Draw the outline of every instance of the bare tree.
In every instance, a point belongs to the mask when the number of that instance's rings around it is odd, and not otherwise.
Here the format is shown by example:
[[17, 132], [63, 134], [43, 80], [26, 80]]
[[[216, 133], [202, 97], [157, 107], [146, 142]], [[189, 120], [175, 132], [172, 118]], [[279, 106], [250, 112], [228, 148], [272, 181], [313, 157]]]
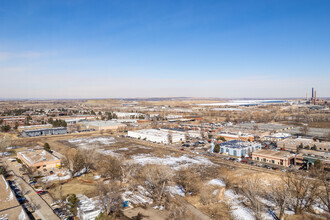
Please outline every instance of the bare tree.
[[111, 181], [107, 184], [100, 182], [98, 183], [97, 187], [99, 198], [99, 202], [106, 216], [109, 216], [111, 213], [116, 211], [120, 209], [123, 201], [122, 200], [119, 186], [116, 182], [112, 181]]
[[316, 170], [317, 174], [317, 177], [320, 181], [320, 191], [318, 194], [318, 196], [322, 204], [326, 207], [326, 211], [327, 211], [329, 216], [327, 217], [330, 217], [330, 184], [329, 179], [330, 181], [330, 176], [329, 172], [326, 171]]
[[168, 186], [173, 177], [173, 173], [171, 169], [169, 167], [161, 165], [146, 165], [142, 170], [140, 174], [140, 177], [142, 180], [143, 185], [148, 192], [151, 197], [158, 206], [163, 205], [165, 201], [166, 196], [166, 192], [165, 190], [166, 186]]
[[122, 163], [117, 157], [111, 156], [107, 155], [109, 156], [101, 156], [97, 163], [96, 167], [98, 171], [99, 171], [101, 175], [107, 178], [109, 178], [113, 180], [119, 180], [121, 179], [122, 169]]
[[258, 179], [254, 177], [253, 177], [246, 179], [243, 183], [242, 187], [240, 190], [241, 194], [247, 198], [248, 203], [247, 205], [253, 210], [256, 220], [261, 220], [262, 218], [262, 216], [261, 215], [264, 208], [264, 204], [260, 201], [260, 197], [262, 194], [262, 188]]
[[198, 172], [191, 172], [191, 170], [189, 169], [182, 169], [178, 171], [175, 176], [175, 180], [178, 185], [182, 186], [185, 191], [186, 194], [195, 194], [199, 193], [201, 181], [200, 180], [200, 176], [196, 173]]
[[83, 156], [74, 149], [71, 149], [64, 154], [64, 158], [62, 160], [62, 165], [68, 169], [71, 175], [71, 178], [74, 178], [74, 176], [77, 172], [81, 171], [84, 167], [84, 160]]
[[301, 214], [305, 211], [308, 211], [314, 203], [316, 198], [319, 196], [319, 191], [320, 185], [319, 181], [316, 180], [299, 174], [291, 173], [287, 173], [287, 174], [284, 178], [284, 182], [286, 186], [291, 193], [292, 197], [291, 202], [290, 202], [296, 214]]
[[308, 126], [304, 126], [300, 128], [300, 131], [305, 137], [309, 131], [310, 130]]
[[284, 212], [291, 198], [291, 193], [287, 185], [279, 183], [280, 182], [275, 182], [271, 187], [271, 189], [269, 193], [269, 195], [279, 209], [279, 214], [278, 216], [279, 220], [283, 220], [284, 218]]
[[134, 165], [127, 162], [122, 162], [121, 166], [120, 164], [121, 174], [121, 181], [123, 184], [134, 185], [135, 179], [133, 177], [134, 174], [135, 176], [136, 170]]
[[80, 156], [83, 162], [83, 166], [85, 170], [86, 173], [88, 173], [94, 168], [95, 156], [95, 151], [93, 150], [79, 150], [78, 153]]

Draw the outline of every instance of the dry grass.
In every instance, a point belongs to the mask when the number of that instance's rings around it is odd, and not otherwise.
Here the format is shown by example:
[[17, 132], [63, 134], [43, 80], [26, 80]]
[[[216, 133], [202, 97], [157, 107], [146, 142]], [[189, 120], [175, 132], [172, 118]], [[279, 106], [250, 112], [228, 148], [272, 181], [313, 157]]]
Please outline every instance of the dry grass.
[[[94, 181], [91, 181], [91, 177], [87, 175], [86, 179], [85, 177], [81, 177], [73, 179], [62, 185], [62, 195], [65, 197], [70, 194], [84, 194], [89, 197], [92, 197], [97, 196], [97, 192], [96, 185]], [[54, 198], [59, 199], [60, 197], [60, 187], [61, 186], [57, 185], [55, 187], [49, 190], [49, 191]]]

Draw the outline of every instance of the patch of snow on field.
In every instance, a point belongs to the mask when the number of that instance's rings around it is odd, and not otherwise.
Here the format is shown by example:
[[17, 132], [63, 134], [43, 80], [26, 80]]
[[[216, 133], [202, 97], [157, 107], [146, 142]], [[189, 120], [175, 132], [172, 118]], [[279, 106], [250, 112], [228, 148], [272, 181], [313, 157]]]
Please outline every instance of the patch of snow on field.
[[53, 181], [58, 180], [58, 181], [62, 180], [66, 180], [71, 178], [71, 174], [68, 172], [64, 172], [62, 173], [56, 173], [52, 175], [46, 176], [41, 179], [44, 182], [49, 181]]
[[84, 148], [89, 146], [92, 145], [95, 147], [100, 147], [105, 145], [109, 145], [115, 143], [116, 143], [116, 139], [113, 137], [96, 137], [92, 138], [81, 138], [69, 139], [68, 142], [72, 144], [74, 144], [80, 147]]
[[183, 197], [185, 197], [185, 192], [183, 188], [179, 186], [169, 186], [168, 188], [167, 186], [167, 190], [172, 194], [170, 195], [179, 195]]
[[110, 155], [115, 157], [119, 157], [120, 155], [121, 154], [115, 153], [115, 150], [108, 150], [102, 149], [98, 149], [97, 152], [105, 155]]
[[235, 220], [253, 220], [255, 219], [253, 215], [249, 209], [241, 205], [239, 199], [240, 195], [236, 194], [234, 191], [230, 190], [226, 190], [224, 194], [228, 199], [228, 203], [230, 206], [231, 212]]
[[139, 154], [141, 155], [136, 155], [132, 156], [133, 162], [141, 165], [144, 166], [148, 164], [168, 165], [169, 166], [176, 170], [187, 167], [193, 165], [203, 165], [210, 166], [214, 165], [211, 161], [206, 158], [202, 157], [196, 157], [192, 158], [187, 155], [179, 156], [181, 157], [176, 157], [170, 156], [168, 155], [163, 158], [150, 156], [149, 154]]
[[124, 148], [120, 148], [115, 151], [128, 151], [129, 149], [125, 147]]
[[95, 175], [94, 178], [94, 180], [97, 180], [101, 178], [101, 175]]
[[209, 181], [208, 184], [210, 185], [214, 185], [224, 187], [227, 185], [222, 181], [224, 180], [218, 179], [213, 179]]

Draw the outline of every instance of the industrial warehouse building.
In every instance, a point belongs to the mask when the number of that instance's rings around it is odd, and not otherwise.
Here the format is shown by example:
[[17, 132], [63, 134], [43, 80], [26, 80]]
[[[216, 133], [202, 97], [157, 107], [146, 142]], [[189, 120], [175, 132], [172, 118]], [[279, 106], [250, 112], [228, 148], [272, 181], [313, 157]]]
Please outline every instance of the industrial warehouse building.
[[261, 150], [260, 151], [254, 152], [252, 154], [252, 159], [257, 161], [279, 165], [287, 167], [295, 164], [295, 155], [288, 153], [290, 152], [281, 151]]
[[254, 141], [254, 136], [250, 134], [239, 133], [227, 132], [225, 133], [220, 133], [215, 136], [220, 137], [226, 138], [224, 139], [227, 141], [235, 140], [246, 141]]
[[290, 139], [292, 138], [288, 138], [280, 141], [277, 141], [277, 144], [278, 148], [284, 149], [290, 151], [294, 151], [295, 153], [300, 145], [303, 148], [305, 148], [320, 151], [330, 152], [330, 142], [322, 141], [324, 142], [315, 141], [312, 139], [302, 138]]
[[153, 142], [167, 144], [171, 143], [175, 143], [186, 140], [185, 135], [186, 134], [171, 132], [167, 130], [148, 129], [144, 129], [142, 130], [132, 131], [128, 131], [128, 136], [131, 137], [146, 140]]
[[83, 125], [88, 129], [94, 129], [99, 131], [104, 130], [122, 130], [126, 128], [127, 126], [124, 124], [109, 120], [107, 121], [91, 121], [83, 122]]
[[34, 125], [24, 126], [20, 126], [16, 129], [20, 132], [23, 132], [25, 130], [30, 130], [45, 129], [51, 128], [54, 126], [51, 124], [42, 124], [40, 125]]
[[28, 150], [26, 151], [19, 152], [18, 151], [17, 156], [26, 166], [36, 169], [40, 169], [40, 170], [52, 168], [60, 167], [61, 163], [61, 160], [52, 154], [44, 150]]
[[235, 140], [231, 140], [233, 141], [227, 141], [220, 144], [220, 153], [226, 154], [239, 157], [247, 155], [261, 148], [261, 144], [260, 143], [250, 142], [241, 141]]
[[22, 132], [22, 136], [25, 137], [31, 137], [47, 135], [55, 135], [66, 134], [67, 132], [67, 128], [65, 127], [56, 127], [54, 128], [45, 128], [39, 129], [27, 130], [23, 130]]
[[141, 113], [121, 112], [114, 112], [114, 113], [117, 117], [117, 118], [121, 119], [128, 118], [136, 119], [140, 117], [143, 117], [144, 119], [145, 115]]

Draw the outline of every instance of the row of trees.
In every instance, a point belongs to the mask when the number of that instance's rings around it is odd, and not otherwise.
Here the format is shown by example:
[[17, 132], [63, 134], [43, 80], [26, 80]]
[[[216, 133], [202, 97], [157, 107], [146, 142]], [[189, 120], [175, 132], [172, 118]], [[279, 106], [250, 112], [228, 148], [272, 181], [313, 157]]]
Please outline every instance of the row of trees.
[[325, 209], [326, 217], [329, 218], [330, 208], [330, 186], [329, 181], [330, 177], [328, 173], [317, 170], [314, 170], [312, 176], [308, 176], [292, 172], [286, 174], [278, 181], [274, 180], [269, 187], [264, 187], [259, 178], [252, 177], [248, 178], [239, 185], [232, 186], [236, 191], [247, 199], [245, 203], [254, 212], [256, 220], [263, 219], [262, 214], [265, 210], [266, 206], [262, 198], [264, 198], [274, 203], [278, 210], [278, 219], [283, 220], [284, 218], [284, 212], [287, 208], [293, 210], [295, 214], [299, 214], [300, 215], [309, 212], [314, 213], [313, 207], [319, 204]]
[[65, 120], [58, 119], [54, 120], [53, 118], [49, 118], [48, 121], [48, 123], [53, 125], [53, 127], [67, 127], [67, 122], [66, 124]]
[[138, 190], [140, 185], [144, 188], [146, 196], [153, 201], [153, 203], [159, 207], [163, 207], [171, 212], [173, 219], [187, 212], [183, 212], [183, 208], [178, 205], [172, 205], [176, 204], [169, 192], [168, 187], [176, 183], [182, 187], [187, 195], [194, 195], [199, 192], [200, 184], [200, 176], [195, 172], [192, 174], [190, 170], [181, 170], [176, 173], [169, 167], [161, 165], [149, 165], [142, 167], [133, 164], [128, 160], [108, 155], [101, 155], [90, 150], [81, 150], [71, 149], [64, 154], [63, 162], [63, 166], [67, 167], [71, 174], [72, 178], [74, 178], [79, 175], [81, 171], [88, 172], [95, 170], [107, 181], [104, 182], [100, 181], [97, 186], [98, 193], [104, 212], [101, 219], [106, 219], [111, 215], [119, 211], [122, 206], [122, 201], [121, 197], [122, 189], [133, 191]]

